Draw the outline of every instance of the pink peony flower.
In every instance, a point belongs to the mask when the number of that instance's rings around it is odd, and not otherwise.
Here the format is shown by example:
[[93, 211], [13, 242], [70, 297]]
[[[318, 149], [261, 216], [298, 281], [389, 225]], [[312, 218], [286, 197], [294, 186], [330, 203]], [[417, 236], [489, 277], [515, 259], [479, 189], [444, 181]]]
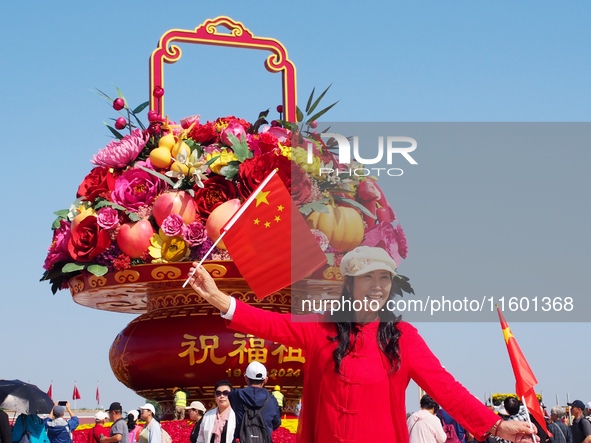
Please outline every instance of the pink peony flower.
[[164, 181], [147, 172], [140, 169], [129, 169], [124, 172], [116, 179], [115, 188], [111, 194], [113, 202], [118, 204], [133, 212], [138, 211], [142, 206], [151, 205], [156, 197], [167, 187]]
[[391, 223], [378, 223], [370, 229], [365, 232], [365, 238], [361, 244], [364, 245], [374, 247], [380, 247], [387, 251], [388, 253], [394, 260], [398, 266], [407, 255], [408, 249], [407, 250], [406, 238], [399, 224], [395, 230]]
[[169, 214], [162, 222], [161, 229], [167, 236], [172, 237], [180, 235], [182, 233], [184, 224], [183, 219], [179, 214]]
[[48, 250], [49, 251], [44, 263], [43, 268], [47, 270], [51, 270], [55, 264], [61, 261], [72, 261], [67, 248], [71, 233], [71, 223], [65, 220], [60, 220], [60, 226], [54, 230], [52, 242]]
[[290, 141], [292, 134], [289, 130], [280, 126], [266, 126], [262, 128], [261, 133], [265, 133], [267, 132], [273, 134], [277, 138], [278, 142], [284, 145]]
[[395, 229], [395, 236], [398, 246], [398, 252], [403, 259], [406, 259], [408, 254], [408, 249], [407, 240], [404, 232], [400, 224], [398, 224]]
[[198, 125], [200, 121], [200, 115], [195, 115], [187, 117], [186, 117], [180, 120], [181, 127], [184, 129], [188, 129], [194, 122], [197, 126]]
[[246, 132], [243, 126], [237, 121], [230, 121], [228, 125], [221, 131], [220, 135], [220, 139], [224, 144], [228, 146], [233, 146], [229, 139], [228, 134], [232, 134], [233, 135], [240, 140], [243, 138], [246, 139]]
[[203, 244], [208, 238], [206, 228], [202, 223], [196, 221], [191, 223], [188, 225], [183, 226], [183, 231], [182, 233], [184, 238], [191, 247], [197, 246]]
[[119, 225], [119, 214], [117, 210], [111, 207], [105, 207], [97, 210], [97, 223], [101, 228], [109, 230], [117, 228]]
[[148, 140], [148, 134], [144, 134], [142, 130], [136, 129], [131, 134], [127, 135], [120, 140], [116, 140], [111, 142], [96, 154], [91, 161], [93, 164], [110, 168], [124, 168], [129, 165], [132, 161], [136, 159], [139, 154], [145, 146]]

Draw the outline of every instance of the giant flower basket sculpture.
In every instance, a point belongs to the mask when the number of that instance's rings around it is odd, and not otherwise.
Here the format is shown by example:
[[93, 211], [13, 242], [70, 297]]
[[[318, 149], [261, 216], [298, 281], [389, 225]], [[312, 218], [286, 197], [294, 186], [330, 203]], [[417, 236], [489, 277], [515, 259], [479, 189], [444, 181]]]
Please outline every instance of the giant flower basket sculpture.
[[[204, 264], [224, 291], [249, 303], [280, 312], [290, 312], [293, 300], [305, 297], [337, 298], [341, 292], [338, 265], [342, 254], [361, 244], [384, 246], [398, 263], [407, 256], [404, 234], [377, 183], [369, 177], [339, 177], [336, 159], [314, 129], [318, 118], [334, 105], [317, 110], [325, 91], [316, 98], [313, 91], [303, 112], [296, 105], [295, 69], [284, 47], [274, 39], [255, 37], [242, 24], [220, 16], [191, 30], [174, 30], [164, 33], [150, 59], [150, 101], [132, 109], [120, 92], [114, 100], [103, 94], [121, 114], [110, 129], [116, 138], [93, 157], [94, 167], [79, 186], [75, 200], [68, 210], [58, 211], [43, 278], [51, 282], [53, 291], [69, 288], [75, 302], [88, 307], [111, 311], [139, 314], [114, 340], [110, 353], [110, 362], [117, 379], [140, 395], [162, 403], [165, 413], [172, 413], [172, 392], [177, 386], [189, 391], [190, 400], [211, 401], [214, 382], [225, 377], [238, 386], [243, 384], [243, 370], [251, 360], [263, 361], [269, 369], [270, 385], [280, 384], [287, 398], [286, 411], [294, 411], [301, 394], [303, 351], [228, 330], [219, 315], [189, 288], [182, 288], [193, 260], [201, 260], [209, 249], [213, 251]], [[259, 301], [221, 243], [212, 249], [221, 227], [269, 173], [275, 169], [327, 257], [328, 264], [294, 288], [287, 287]], [[181, 57], [181, 50], [174, 42], [230, 46], [271, 51], [265, 65], [269, 71], [283, 73], [283, 104], [277, 107], [278, 117], [270, 122], [266, 111], [253, 122], [230, 116], [203, 123], [197, 115], [183, 118], [177, 124], [164, 115], [163, 63], [173, 63]], [[146, 126], [138, 115], [149, 105]], [[335, 172], [324, 174], [319, 172], [328, 165]]]

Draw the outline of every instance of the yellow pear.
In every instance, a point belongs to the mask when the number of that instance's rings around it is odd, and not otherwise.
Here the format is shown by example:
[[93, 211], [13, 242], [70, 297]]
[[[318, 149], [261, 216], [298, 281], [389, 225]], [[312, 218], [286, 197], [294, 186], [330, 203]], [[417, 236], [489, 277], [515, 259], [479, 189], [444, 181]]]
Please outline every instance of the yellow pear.
[[169, 149], [170, 152], [176, 144], [176, 140], [173, 134], [172, 133], [168, 133], [160, 138], [159, 143], [159, 147], [165, 147]]
[[167, 168], [171, 165], [173, 161], [170, 150], [166, 147], [157, 147], [151, 151], [149, 157], [151, 162], [154, 167], [161, 168]]

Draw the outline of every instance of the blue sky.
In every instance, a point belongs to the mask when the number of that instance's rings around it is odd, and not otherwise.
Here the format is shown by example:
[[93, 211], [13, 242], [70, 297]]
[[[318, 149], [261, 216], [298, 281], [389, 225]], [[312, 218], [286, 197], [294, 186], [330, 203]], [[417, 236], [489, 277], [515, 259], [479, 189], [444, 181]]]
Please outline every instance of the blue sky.
[[[133, 318], [128, 315], [96, 311], [76, 305], [65, 290], [53, 296], [47, 283], [39, 283], [54, 211], [69, 206], [79, 183], [91, 168], [91, 156], [110, 140], [103, 122], [117, 115], [92, 89], [114, 94], [116, 84], [133, 105], [148, 100], [148, 58], [162, 33], [172, 28], [193, 29], [207, 19], [226, 14], [243, 23], [257, 35], [280, 39], [297, 67], [299, 98], [302, 103], [312, 88], [322, 89], [333, 83], [327, 100], [341, 102], [328, 114], [331, 121], [361, 122], [587, 122], [591, 120], [590, 4], [583, 2], [435, 2], [235, 2], [115, 2], [108, 0], [99, 3], [63, 2], [11, 2], [3, 6], [0, 106], [5, 124], [1, 202], [5, 211], [0, 223], [6, 252], [1, 262], [4, 357], [0, 363], [0, 377], [26, 379], [46, 389], [53, 379], [55, 398], [70, 398], [75, 379], [83, 397], [78, 406], [95, 406], [94, 390], [99, 380], [104, 405], [119, 399], [128, 410], [142, 400], [116, 381], [109, 368], [107, 352], [114, 337]], [[584, 169], [590, 158], [584, 143], [558, 146], [541, 144], [515, 151], [481, 142], [473, 134], [473, 148], [440, 150], [435, 145], [417, 149], [419, 164], [396, 182], [388, 182], [388, 195], [407, 233], [411, 255], [400, 271], [410, 276], [420, 297], [445, 289], [479, 293], [584, 294], [588, 286], [584, 280], [589, 264], [589, 210], [584, 205], [589, 182]], [[232, 113], [251, 120], [263, 109], [276, 107], [280, 98], [280, 80], [263, 69], [264, 54], [217, 48], [185, 48], [182, 60], [166, 68], [167, 112], [176, 119], [195, 113], [209, 118]], [[514, 383], [498, 323], [423, 323], [416, 325], [446, 367], [475, 394], [512, 391]], [[557, 395], [591, 401], [591, 390], [566, 363], [575, 360], [579, 369], [590, 365], [580, 343], [591, 330], [589, 323], [514, 323], [506, 316], [551, 405]], [[409, 408], [416, 408], [415, 390], [409, 390]]]

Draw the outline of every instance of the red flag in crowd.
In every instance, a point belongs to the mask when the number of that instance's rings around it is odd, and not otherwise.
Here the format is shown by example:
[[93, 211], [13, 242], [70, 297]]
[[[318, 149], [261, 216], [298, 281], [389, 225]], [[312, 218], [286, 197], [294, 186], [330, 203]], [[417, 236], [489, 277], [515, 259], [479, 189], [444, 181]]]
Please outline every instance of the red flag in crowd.
[[501, 308], [497, 308], [498, 313], [504, 338], [508, 351], [511, 363], [516, 380], [516, 393], [520, 400], [525, 403], [530, 413], [536, 420], [546, 433], [549, 433], [546, 424], [544, 415], [538, 399], [535, 393], [534, 387], [538, 382], [536, 378], [510, 329], [500, 309]]
[[53, 398], [53, 396], [52, 383], [51, 383], [47, 392], [47, 394], [52, 400]]
[[78, 389], [75, 383], [72, 396], [73, 401], [74, 400], [82, 399], [81, 398], [81, 397]]
[[97, 403], [97, 405], [100, 405], [100, 396], [99, 387], [97, 383], [96, 393], [95, 396]]
[[251, 195], [222, 229], [225, 244], [234, 262], [259, 300], [307, 276], [326, 263], [326, 257], [318, 245], [307, 224], [275, 170], [274, 169]]

